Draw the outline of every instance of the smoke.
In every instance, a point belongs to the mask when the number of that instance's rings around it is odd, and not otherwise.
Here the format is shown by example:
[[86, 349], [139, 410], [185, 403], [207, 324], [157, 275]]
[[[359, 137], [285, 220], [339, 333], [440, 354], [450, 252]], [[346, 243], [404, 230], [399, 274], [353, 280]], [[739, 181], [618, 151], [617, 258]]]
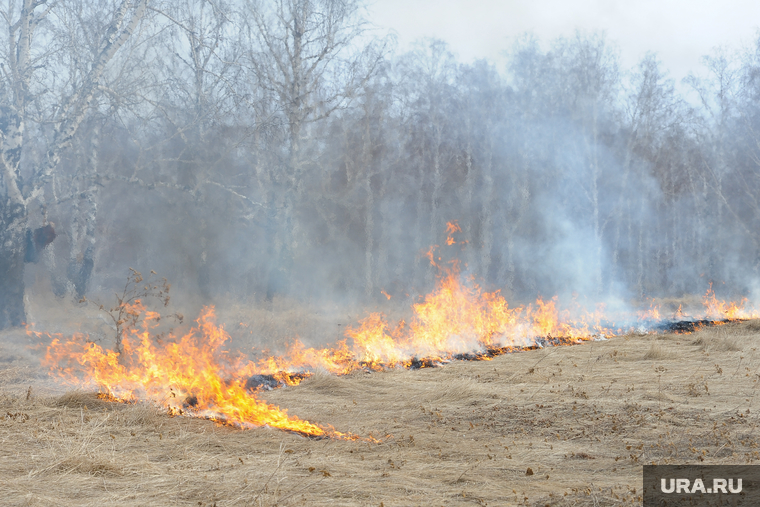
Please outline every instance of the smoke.
[[[414, 58], [389, 56], [385, 65], [350, 106], [302, 129], [300, 166], [289, 165], [287, 128], [273, 128], [266, 137], [241, 142], [223, 129], [198, 139], [188, 159], [185, 146], [168, 143], [153, 152], [148, 163], [129, 148], [128, 132], [117, 127], [106, 129], [99, 162], [117, 174], [100, 188], [95, 265], [87, 294], [106, 295], [123, 283], [127, 267], [160, 272], [191, 305], [244, 301], [265, 306], [278, 297], [313, 306], [357, 308], [408, 304], [432, 289], [437, 273], [423, 254], [434, 244], [445, 260], [460, 258], [464, 271], [489, 290], [499, 289], [520, 305], [542, 297], [622, 308], [648, 297], [676, 297], [704, 293], [711, 281], [719, 294], [760, 298], [756, 197], [740, 183], [752, 165], [726, 166], [717, 185], [706, 158], [747, 150], [750, 138], [723, 139], [720, 151], [704, 144], [695, 132], [707, 132], [714, 125], [688, 125], [681, 112], [656, 102], [647, 105], [655, 112], [645, 118], [621, 89], [630, 84], [609, 58], [587, 59], [588, 53], [607, 55], [603, 38], [578, 36], [544, 51], [532, 44], [513, 52], [510, 79], [503, 79], [489, 63], [454, 64], [438, 43], [420, 46]], [[53, 210], [65, 231], [79, 211], [69, 202]], [[462, 228], [459, 244], [445, 247], [445, 223], [456, 220]], [[72, 242], [59, 241], [53, 245], [59, 258], [71, 257]], [[49, 267], [58, 278], [65, 278], [65, 261]], [[721, 127], [728, 133], [744, 128], [739, 120]], [[157, 129], [140, 135], [171, 137], [171, 131]]]

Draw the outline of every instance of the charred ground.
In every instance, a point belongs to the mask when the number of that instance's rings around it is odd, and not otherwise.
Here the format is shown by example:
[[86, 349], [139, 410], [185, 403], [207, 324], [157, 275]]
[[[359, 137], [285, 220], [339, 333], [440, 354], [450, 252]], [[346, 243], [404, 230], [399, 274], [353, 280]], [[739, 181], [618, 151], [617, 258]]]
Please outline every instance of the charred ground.
[[641, 465], [651, 463], [754, 463], [760, 456], [756, 434], [755, 400], [760, 376], [760, 361], [755, 340], [760, 333], [760, 322], [750, 321], [702, 329], [692, 334], [629, 335], [574, 346], [545, 348], [497, 357], [489, 361], [457, 361], [443, 367], [334, 376], [317, 374], [296, 387], [263, 392], [264, 398], [303, 418], [344, 431], [382, 439], [378, 445], [360, 441], [310, 440], [290, 433], [264, 428], [243, 431], [202, 420], [168, 416], [150, 406], [109, 403], [85, 392], [62, 392], [41, 375], [32, 357], [13, 357], [7, 348], [1, 351], [0, 428], [3, 458], [0, 467], [0, 493], [9, 505], [385, 505], [609, 505], [640, 504]]

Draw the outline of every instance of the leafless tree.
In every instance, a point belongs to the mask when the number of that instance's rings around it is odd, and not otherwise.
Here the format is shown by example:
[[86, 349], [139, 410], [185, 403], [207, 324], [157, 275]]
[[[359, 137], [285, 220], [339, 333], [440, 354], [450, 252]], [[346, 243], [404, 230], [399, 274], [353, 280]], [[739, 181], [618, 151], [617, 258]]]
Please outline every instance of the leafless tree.
[[291, 177], [297, 182], [300, 178], [300, 155], [305, 126], [322, 120], [341, 108], [345, 108], [375, 71], [384, 55], [385, 43], [372, 41], [362, 46], [356, 46], [361, 36], [366, 32], [367, 24], [361, 17], [361, 3], [356, 0], [275, 0], [271, 1], [249, 0], [247, 4], [249, 43], [251, 50], [247, 61], [259, 85], [264, 87], [277, 96], [287, 121], [289, 133], [289, 149]]
[[[0, 328], [19, 325], [25, 320], [23, 298], [24, 288], [23, 277], [29, 207], [42, 196], [44, 187], [60, 163], [62, 152], [69, 147], [79, 127], [85, 118], [105, 72], [117, 52], [134, 33], [146, 10], [147, 0], [125, 0], [115, 3], [105, 2], [100, 5], [103, 17], [109, 20], [96, 51], [82, 55], [86, 63], [73, 72], [67, 72], [55, 61], [71, 48], [72, 38], [61, 38], [59, 34], [82, 29], [81, 20], [67, 15], [70, 11], [77, 12], [77, 3], [50, 3], [40, 0], [9, 0], [0, 10], [7, 42], [0, 52], [2, 67], [2, 124], [0, 130], [0, 165], [2, 169], [2, 193], [0, 205], [0, 308]], [[38, 159], [32, 156], [32, 146], [44, 140], [44, 147], [34, 146], [43, 153]], [[33, 125], [40, 125], [40, 131], [33, 130]], [[44, 138], [39, 135], [47, 130], [49, 134]]]
[[[387, 43], [386, 39], [371, 39], [364, 44], [362, 37], [368, 27], [362, 16], [362, 4], [357, 0], [247, 0], [244, 14], [248, 22], [246, 32], [249, 50], [245, 62], [255, 84], [267, 94], [275, 98], [287, 128], [288, 144], [286, 161], [270, 168], [269, 182], [285, 191], [273, 195], [267, 207], [276, 211], [278, 225], [268, 228], [279, 231], [268, 238], [274, 246], [275, 256], [289, 265], [299, 246], [306, 243], [305, 231], [301, 228], [297, 208], [305, 193], [305, 172], [309, 164], [304, 162], [303, 148], [306, 137], [318, 137], [318, 131], [308, 129], [348, 106], [376, 71], [385, 54]], [[270, 286], [286, 283], [287, 274], [277, 267], [270, 275]]]

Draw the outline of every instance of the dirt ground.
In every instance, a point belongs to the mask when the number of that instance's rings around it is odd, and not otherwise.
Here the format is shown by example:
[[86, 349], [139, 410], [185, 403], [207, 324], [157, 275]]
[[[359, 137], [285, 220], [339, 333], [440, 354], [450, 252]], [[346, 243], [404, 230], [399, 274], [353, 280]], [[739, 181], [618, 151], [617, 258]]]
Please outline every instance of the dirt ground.
[[757, 433], [760, 320], [708, 328], [690, 335], [630, 335], [577, 345], [522, 352], [480, 362], [456, 361], [439, 368], [352, 374], [341, 378], [319, 373], [298, 386], [267, 392], [263, 397], [299, 417], [346, 432], [379, 438], [382, 442], [314, 440], [270, 428], [240, 430], [197, 419], [169, 416], [154, 407], [103, 402], [92, 393], [62, 391], [39, 369], [34, 352], [20, 352], [26, 336], [6, 332], [0, 339], [0, 496], [3, 505], [124, 506], [191, 506], [358, 505], [389, 507], [407, 505], [641, 505], [642, 465], [683, 463], [730, 464], [756, 463], [760, 458]]

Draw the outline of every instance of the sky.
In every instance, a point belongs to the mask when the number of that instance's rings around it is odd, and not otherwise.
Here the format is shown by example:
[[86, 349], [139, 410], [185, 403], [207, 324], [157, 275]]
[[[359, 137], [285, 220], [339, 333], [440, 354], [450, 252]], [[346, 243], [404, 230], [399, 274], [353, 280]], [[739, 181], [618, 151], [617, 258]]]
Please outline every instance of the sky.
[[576, 29], [587, 31], [604, 31], [608, 40], [617, 46], [623, 68], [630, 69], [649, 51], [656, 52], [670, 76], [678, 82], [690, 72], [700, 72], [701, 57], [719, 45], [735, 50], [754, 43], [760, 23], [760, 1], [712, 0], [454, 0], [369, 0], [368, 20], [378, 26], [395, 32], [402, 52], [411, 47], [412, 42], [423, 37], [443, 38], [462, 62], [471, 62], [482, 57], [495, 62], [503, 71], [504, 63], [503, 51], [511, 47], [515, 38], [526, 32], [534, 32], [544, 44], [560, 36], [572, 36]]

